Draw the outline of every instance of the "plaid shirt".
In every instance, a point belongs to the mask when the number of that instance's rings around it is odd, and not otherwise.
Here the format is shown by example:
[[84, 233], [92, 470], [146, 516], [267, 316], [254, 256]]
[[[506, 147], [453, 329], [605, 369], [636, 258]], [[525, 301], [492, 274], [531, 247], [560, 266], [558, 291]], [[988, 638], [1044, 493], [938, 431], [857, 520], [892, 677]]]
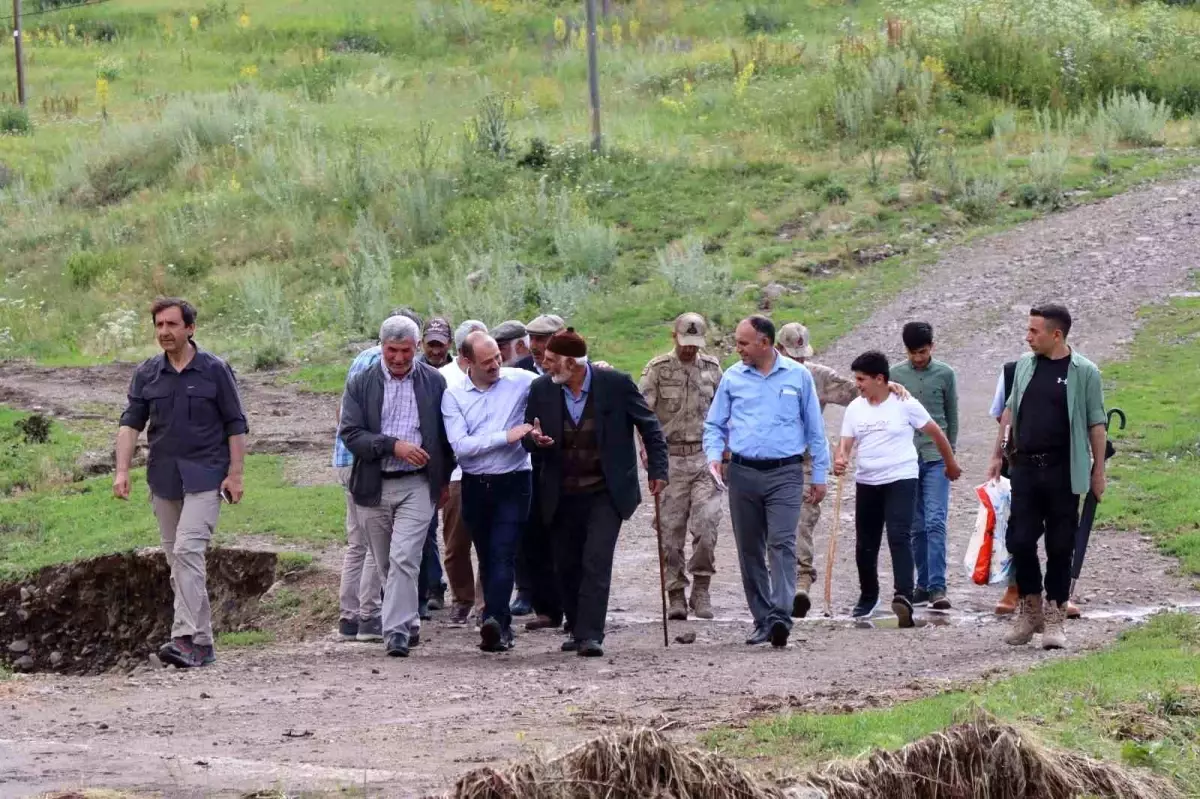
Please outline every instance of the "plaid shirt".
[[[421, 447], [423, 442], [420, 426], [414, 380], [411, 371], [402, 378], [397, 378], [392, 375], [385, 364], [381, 362], [380, 366], [384, 375], [384, 395], [381, 412], [381, 434]], [[420, 468], [393, 456], [381, 459], [381, 467], [383, 471], [414, 471]]]
[[[346, 383], [357, 374], [380, 362], [381, 358], [381, 347], [377, 345], [364, 350], [357, 355], [349, 368], [346, 379]], [[335, 436], [335, 442], [332, 465], [336, 468], [341, 467], [349, 467], [353, 465], [353, 456], [346, 447], [339, 434]]]

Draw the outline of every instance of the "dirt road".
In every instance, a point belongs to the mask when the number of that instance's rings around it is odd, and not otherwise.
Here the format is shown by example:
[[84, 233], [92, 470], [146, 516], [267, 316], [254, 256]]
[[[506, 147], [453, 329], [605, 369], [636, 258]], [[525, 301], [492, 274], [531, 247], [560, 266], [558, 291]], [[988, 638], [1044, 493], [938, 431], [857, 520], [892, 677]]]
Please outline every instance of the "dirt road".
[[[784, 709], [845, 709], [879, 705], [1069, 656], [1001, 645], [1002, 625], [987, 615], [999, 590], [971, 586], [959, 566], [975, 512], [970, 490], [981, 478], [995, 425], [985, 414], [1001, 362], [1023, 351], [1023, 329], [1029, 304], [1053, 298], [1066, 300], [1076, 318], [1072, 341], [1094, 361], [1117, 357], [1133, 332], [1136, 307], [1182, 287], [1200, 249], [1200, 179], [1189, 179], [1084, 207], [952, 251], [820, 359], [844, 371], [854, 354], [873, 346], [898, 354], [901, 323], [920, 317], [935, 324], [939, 356], [959, 369], [962, 416], [960, 448], [967, 475], [955, 489], [951, 516], [950, 621], [910, 630], [856, 628], [845, 616], [855, 594], [849, 502], [845, 502], [834, 592], [837, 619], [801, 622], [786, 651], [744, 647], [749, 627], [727, 521], [721, 532], [714, 597], [718, 621], [674, 623], [671, 634], [695, 629], [697, 643], [662, 649], [654, 540], [646, 507], [624, 528], [616, 563], [607, 657], [590, 661], [558, 653], [559, 636], [546, 632], [520, 635], [514, 652], [494, 657], [477, 652], [474, 632], [428, 623], [420, 646], [408, 660], [388, 660], [376, 646], [314, 642], [222, 654], [218, 665], [195, 673], [153, 671], [88, 678], [33, 676], [0, 684], [0, 796], [85, 785], [155, 789], [176, 797], [271, 788], [368, 786], [374, 794], [404, 796], [447, 787], [454, 776], [477, 764], [500, 762], [534, 751], [549, 754], [616, 725], [634, 722], [664, 727], [683, 737]], [[1072, 652], [1099, 647], [1152, 608], [1200, 603], [1191, 585], [1139, 535], [1106, 533], [1096, 536], [1079, 596], [1086, 618], [1068, 627]], [[246, 397], [257, 450], [280, 445], [315, 453], [328, 446], [334, 400], [289, 392], [250, 377]], [[129, 369], [46, 370], [0, 365], [0, 400], [72, 410], [84, 403], [119, 403]], [[830, 503], [818, 537], [818, 552], [823, 554], [832, 514]], [[841, 412], [829, 411], [830, 431], [835, 431]]]

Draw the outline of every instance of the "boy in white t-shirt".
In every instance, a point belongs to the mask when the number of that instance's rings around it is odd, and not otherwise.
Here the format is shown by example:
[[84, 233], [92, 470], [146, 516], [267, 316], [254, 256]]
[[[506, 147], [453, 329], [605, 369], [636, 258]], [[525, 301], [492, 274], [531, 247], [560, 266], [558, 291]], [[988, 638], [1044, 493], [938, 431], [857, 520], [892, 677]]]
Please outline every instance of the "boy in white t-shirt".
[[878, 555], [885, 526], [893, 565], [894, 593], [892, 608], [902, 628], [913, 627], [914, 565], [910, 543], [919, 465], [912, 430], [920, 430], [932, 439], [944, 461], [946, 477], [953, 482], [962, 474], [946, 435], [916, 398], [898, 399], [889, 390], [890, 369], [885, 354], [871, 350], [857, 357], [851, 366], [860, 395], [846, 408], [833, 472], [840, 476], [846, 472], [853, 447], [858, 444], [855, 509], [856, 557], [861, 593], [852, 615], [857, 618], [870, 617], [879, 603]]

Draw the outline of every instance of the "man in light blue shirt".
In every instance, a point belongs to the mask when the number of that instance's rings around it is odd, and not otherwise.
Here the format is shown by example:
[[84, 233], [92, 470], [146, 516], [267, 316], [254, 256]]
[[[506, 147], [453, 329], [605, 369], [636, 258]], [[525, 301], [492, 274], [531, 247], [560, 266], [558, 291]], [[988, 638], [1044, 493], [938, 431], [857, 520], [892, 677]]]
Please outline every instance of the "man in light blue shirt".
[[523, 369], [503, 368], [501, 352], [495, 339], [483, 332], [473, 332], [464, 341], [460, 354], [469, 361], [467, 379], [449, 387], [443, 396], [441, 407], [448, 439], [462, 472], [462, 513], [480, 561], [484, 598], [480, 648], [486, 652], [503, 652], [513, 647], [510, 600], [514, 582], [517, 545], [529, 515], [532, 487], [530, 455], [520, 442], [534, 427], [524, 421], [530, 386], [537, 376]]
[[[825, 497], [829, 455], [820, 405], [813, 377], [803, 365], [778, 355], [775, 349], [775, 327], [768, 318], [753, 315], [739, 324], [734, 337], [742, 363], [725, 371], [705, 421], [704, 448], [714, 479], [718, 479], [725, 451], [731, 452], [728, 476], [729, 502], [744, 590], [756, 627], [746, 644], [772, 643], [776, 648], [786, 646], [792, 624], [791, 611], [795, 586], [795, 533], [805, 499], [815, 504]], [[803, 487], [803, 455], [807, 450], [812, 456], [812, 486]]]

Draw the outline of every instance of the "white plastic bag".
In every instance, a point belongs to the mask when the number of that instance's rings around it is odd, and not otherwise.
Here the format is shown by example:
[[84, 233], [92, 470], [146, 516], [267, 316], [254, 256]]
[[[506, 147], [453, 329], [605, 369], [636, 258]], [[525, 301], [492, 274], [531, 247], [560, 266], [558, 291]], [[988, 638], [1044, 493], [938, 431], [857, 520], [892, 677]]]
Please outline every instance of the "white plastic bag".
[[1011, 504], [1011, 487], [1008, 478], [1003, 478], [978, 486], [975, 491], [980, 502], [975, 528], [969, 543], [964, 561], [965, 571], [972, 581], [979, 585], [992, 584], [1007, 581], [1010, 559], [1006, 544], [1006, 536]]

